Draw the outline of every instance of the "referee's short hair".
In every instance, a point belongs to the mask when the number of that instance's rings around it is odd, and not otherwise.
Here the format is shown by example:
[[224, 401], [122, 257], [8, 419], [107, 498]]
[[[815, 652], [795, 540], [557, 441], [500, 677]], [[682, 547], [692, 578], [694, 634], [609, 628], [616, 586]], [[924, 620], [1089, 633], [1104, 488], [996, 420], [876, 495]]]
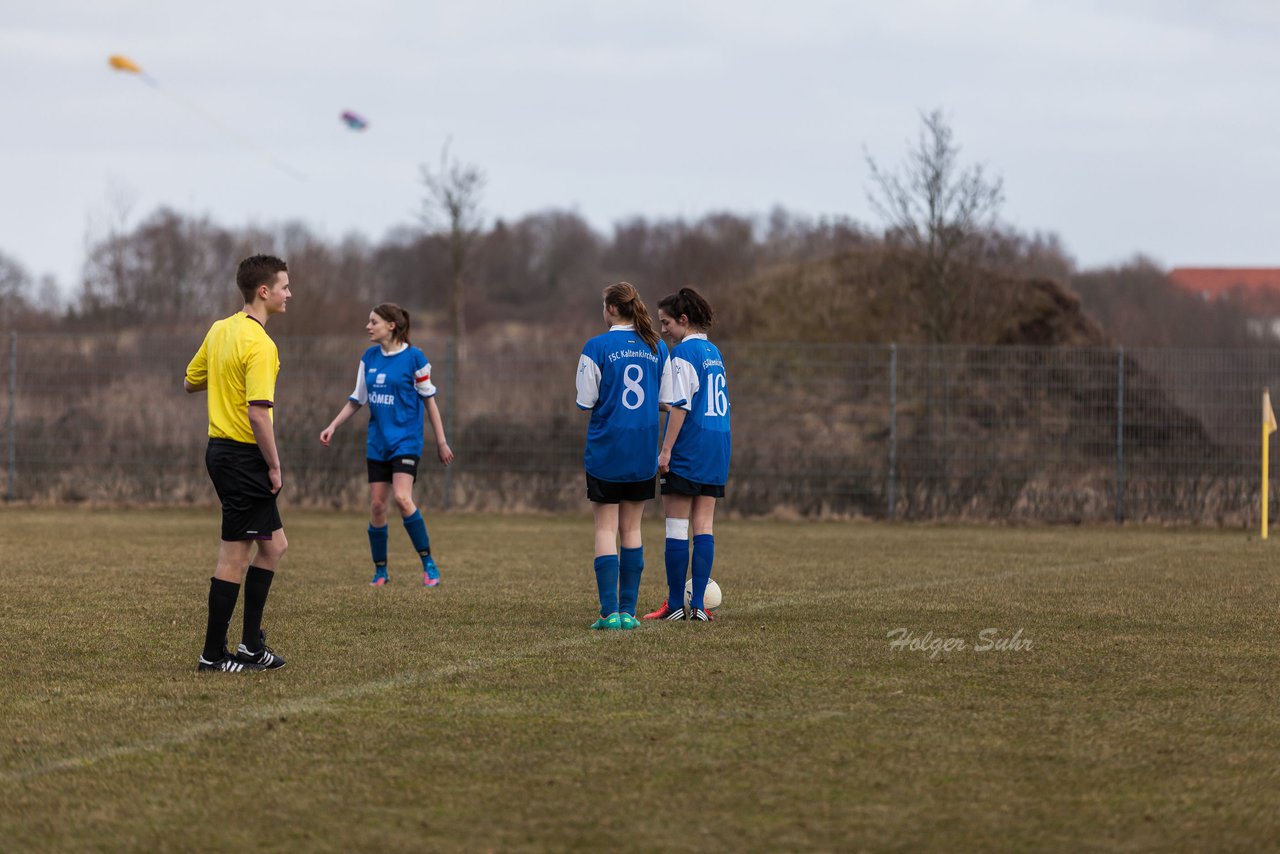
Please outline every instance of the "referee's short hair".
[[274, 283], [277, 274], [288, 270], [286, 262], [274, 255], [258, 254], [246, 258], [239, 263], [236, 276], [236, 282], [246, 304], [251, 302], [258, 287], [265, 284], [269, 286]]

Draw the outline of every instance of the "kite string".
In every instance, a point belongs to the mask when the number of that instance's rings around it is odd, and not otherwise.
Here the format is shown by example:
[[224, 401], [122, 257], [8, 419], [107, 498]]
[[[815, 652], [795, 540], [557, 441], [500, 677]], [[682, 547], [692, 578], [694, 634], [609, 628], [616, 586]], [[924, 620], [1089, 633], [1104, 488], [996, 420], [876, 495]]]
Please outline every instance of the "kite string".
[[265, 159], [270, 163], [298, 180], [306, 180], [306, 175], [280, 160], [267, 150], [249, 138], [245, 136], [193, 102], [160, 86], [156, 80], [142, 71], [140, 77], [157, 91], [192, 112]]

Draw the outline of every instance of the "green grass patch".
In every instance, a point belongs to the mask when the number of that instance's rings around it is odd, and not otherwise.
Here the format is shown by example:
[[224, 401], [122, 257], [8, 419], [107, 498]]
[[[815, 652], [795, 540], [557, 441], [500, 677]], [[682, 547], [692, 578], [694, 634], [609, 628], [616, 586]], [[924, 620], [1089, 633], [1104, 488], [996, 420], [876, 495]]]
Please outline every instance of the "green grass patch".
[[[719, 849], [1258, 849], [1280, 837], [1274, 794], [1280, 790], [1280, 581], [1271, 547], [1236, 532], [1096, 528], [1053, 529], [728, 521], [718, 524], [716, 572], [726, 597], [715, 625], [649, 624], [631, 633], [588, 632], [595, 610], [589, 518], [466, 516], [427, 518], [445, 587], [423, 590], [407, 537], [392, 524], [391, 585], [370, 589], [364, 518], [350, 514], [285, 511], [290, 545], [263, 621], [287, 668], [253, 676], [195, 673], [219, 528], [215, 511], [88, 511], [9, 508], [1, 516], [0, 641], [7, 654], [0, 694], [0, 836], [6, 849]], [[647, 565], [640, 606], [651, 610], [665, 594], [659, 519], [646, 523]], [[1018, 634], [1020, 649], [978, 651], [983, 633], [1006, 642]], [[890, 646], [895, 628], [925, 640], [917, 650]]]

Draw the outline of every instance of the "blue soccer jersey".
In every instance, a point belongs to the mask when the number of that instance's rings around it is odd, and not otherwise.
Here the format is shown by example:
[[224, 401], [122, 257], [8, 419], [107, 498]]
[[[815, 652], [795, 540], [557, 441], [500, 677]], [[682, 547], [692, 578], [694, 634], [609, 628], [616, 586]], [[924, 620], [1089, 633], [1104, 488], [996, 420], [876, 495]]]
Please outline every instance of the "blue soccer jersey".
[[600, 480], [612, 482], [635, 482], [650, 479], [656, 475], [660, 429], [659, 402], [669, 397], [671, 380], [669, 354], [665, 344], [660, 339], [655, 353], [630, 325], [618, 325], [586, 342], [579, 363], [577, 377], [577, 406], [591, 412], [585, 451], [585, 466], [587, 473]]
[[686, 410], [686, 416], [671, 452], [669, 467], [672, 472], [692, 482], [709, 485], [724, 485], [727, 480], [731, 451], [730, 406], [725, 369], [721, 352], [702, 334], [691, 334], [677, 345], [671, 355], [672, 395], [665, 401]]
[[436, 389], [431, 380], [431, 366], [422, 350], [413, 346], [404, 345], [390, 354], [385, 354], [379, 346], [370, 347], [362, 357], [355, 388], [349, 399], [369, 409], [369, 422], [366, 454], [368, 459], [389, 460], [398, 455], [421, 456], [423, 446], [424, 400], [435, 395]]

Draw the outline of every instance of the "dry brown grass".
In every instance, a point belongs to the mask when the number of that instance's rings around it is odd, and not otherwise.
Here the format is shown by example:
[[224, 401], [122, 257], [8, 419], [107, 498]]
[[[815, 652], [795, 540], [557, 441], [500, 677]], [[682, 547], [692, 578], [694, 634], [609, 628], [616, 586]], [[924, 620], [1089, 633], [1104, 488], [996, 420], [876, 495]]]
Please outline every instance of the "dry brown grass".
[[[417, 587], [406, 537], [392, 530], [392, 586], [368, 589], [362, 516], [285, 510], [292, 547], [273, 592], [266, 623], [288, 667], [252, 680], [193, 673], [217, 528], [213, 512], [9, 510], [3, 516], [4, 564], [0, 571], [0, 643], [10, 653], [0, 695], [0, 834], [7, 850], [170, 849], [475, 850], [479, 849], [760, 850], [1257, 850], [1275, 845], [1280, 733], [1275, 558], [1270, 545], [1227, 533], [1153, 530], [917, 527], [843, 523], [721, 522], [715, 571], [727, 598], [713, 626], [647, 625], [635, 633], [593, 633], [588, 517], [428, 517], [447, 586], [434, 592]], [[897, 628], [966, 640], [971, 648], [937, 653], [891, 649], [887, 634]], [[661, 598], [660, 525], [650, 519], [643, 606]], [[978, 633], [993, 626], [1006, 639], [1020, 629], [1029, 650], [977, 652]]]

